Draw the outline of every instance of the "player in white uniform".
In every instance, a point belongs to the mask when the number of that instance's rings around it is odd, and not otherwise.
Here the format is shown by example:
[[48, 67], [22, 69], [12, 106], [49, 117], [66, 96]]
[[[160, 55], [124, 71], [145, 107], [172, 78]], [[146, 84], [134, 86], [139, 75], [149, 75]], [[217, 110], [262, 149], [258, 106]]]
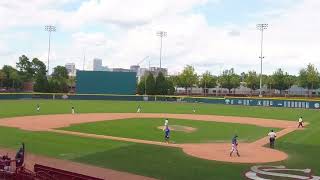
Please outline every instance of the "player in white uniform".
[[275, 141], [276, 137], [276, 133], [272, 130], [268, 133], [270, 144], [270, 148], [274, 148]]
[[37, 104], [37, 108], [36, 109], [38, 113], [40, 110], [40, 106], [41, 105]]
[[75, 114], [75, 109], [73, 105], [72, 108], [72, 114]]
[[163, 130], [165, 131], [168, 127], [168, 122], [169, 124], [168, 118], [166, 118], [164, 123], [164, 127]]
[[137, 113], [140, 113], [141, 112], [141, 108], [140, 104], [137, 108]]
[[193, 113], [197, 112], [196, 111], [195, 107], [193, 107]]
[[299, 123], [298, 128], [303, 127], [301, 128], [305, 127], [303, 125], [303, 120], [301, 116], [298, 121]]

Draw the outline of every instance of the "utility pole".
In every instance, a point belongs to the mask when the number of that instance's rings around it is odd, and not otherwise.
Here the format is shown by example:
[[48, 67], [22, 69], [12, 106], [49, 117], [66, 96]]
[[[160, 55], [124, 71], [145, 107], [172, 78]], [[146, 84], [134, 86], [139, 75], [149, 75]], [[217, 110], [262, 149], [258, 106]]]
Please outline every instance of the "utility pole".
[[49, 62], [50, 58], [50, 49], [51, 43], [50, 45], [51, 41], [51, 32], [55, 32], [56, 31], [56, 27], [51, 25], [47, 25], [46, 27], [45, 25], [45, 31], [48, 31], [49, 33], [48, 49], [48, 65], [47, 63], [48, 68], [47, 72], [49, 76], [50, 72], [49, 72], [50, 70], [50, 60]]
[[165, 37], [167, 37], [167, 32], [163, 31], [158, 31], [157, 34], [158, 37], [159, 35], [160, 39], [160, 70], [161, 72], [162, 64], [162, 39]]
[[260, 57], [259, 57], [261, 62], [260, 67], [260, 84], [259, 97], [262, 97], [262, 74], [263, 66], [262, 68], [263, 63], [263, 59], [265, 58], [263, 55], [263, 35], [264, 29], [265, 31], [268, 27], [268, 24], [257, 24], [257, 28], [260, 32], [261, 30], [261, 52]]
[[86, 53], [84, 48], [83, 53], [83, 72], [85, 70], [86, 56], [86, 54], [84, 53]]

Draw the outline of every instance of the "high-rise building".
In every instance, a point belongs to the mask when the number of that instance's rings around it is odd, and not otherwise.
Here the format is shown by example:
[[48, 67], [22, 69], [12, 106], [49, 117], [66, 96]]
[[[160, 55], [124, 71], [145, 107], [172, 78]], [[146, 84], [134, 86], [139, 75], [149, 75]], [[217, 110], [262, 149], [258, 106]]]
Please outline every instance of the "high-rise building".
[[66, 70], [67, 69], [69, 77], [70, 76], [76, 76], [76, 70], [75, 63], [68, 63], [66, 64], [65, 65]]
[[102, 59], [95, 58], [93, 61], [93, 71], [102, 71]]
[[107, 67], [109, 66], [103, 66], [102, 63], [102, 59], [96, 58], [93, 60], [93, 71], [109, 71], [111, 70]]

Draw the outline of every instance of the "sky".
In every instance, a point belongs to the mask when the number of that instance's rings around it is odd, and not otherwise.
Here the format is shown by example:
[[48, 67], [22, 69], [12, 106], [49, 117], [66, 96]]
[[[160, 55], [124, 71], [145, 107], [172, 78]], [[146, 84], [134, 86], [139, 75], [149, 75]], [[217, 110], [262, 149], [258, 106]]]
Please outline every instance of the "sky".
[[[141, 62], [140, 66], [147, 67], [150, 60], [151, 66], [159, 66], [160, 38], [156, 35], [158, 31], [167, 31], [167, 37], [163, 38], [162, 67], [168, 68], [170, 74], [177, 74], [187, 65], [192, 65], [199, 74], [208, 70], [213, 74], [218, 75], [225, 69], [234, 68], [237, 73], [246, 72], [253, 70], [260, 72], [260, 46], [261, 32], [256, 28], [256, 24], [266, 23], [270, 26], [264, 31], [263, 60], [263, 73], [270, 74], [280, 67], [291, 74], [298, 74], [300, 69], [311, 63], [320, 69], [320, 10], [320, 0], [314, 0], [157, 0], [16, 0], [0, 0], [0, 66], [7, 64], [14, 66], [20, 56], [24, 54], [30, 58], [36, 57], [47, 64], [48, 52], [48, 34], [45, 30], [45, 25], [55, 25], [56, 31], [51, 34], [50, 68], [67, 63], [75, 63], [78, 69], [91, 70], [94, 57], [103, 59], [103, 64], [111, 68], [128, 68]], [[140, 61], [148, 56], [144, 62]]]

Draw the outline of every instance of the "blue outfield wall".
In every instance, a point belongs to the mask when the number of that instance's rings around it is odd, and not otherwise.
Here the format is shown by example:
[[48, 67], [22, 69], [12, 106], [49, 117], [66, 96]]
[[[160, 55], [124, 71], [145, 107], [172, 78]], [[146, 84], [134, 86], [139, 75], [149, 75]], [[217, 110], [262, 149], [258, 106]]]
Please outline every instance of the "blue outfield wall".
[[229, 105], [248, 106], [274, 107], [294, 108], [313, 109], [320, 109], [320, 100], [294, 99], [287, 99], [249, 98], [227, 98], [193, 97], [171, 96], [150, 96], [128, 95], [118, 95], [96, 94], [61, 94], [39, 93], [31, 93], [27, 94], [13, 93], [0, 93], [0, 100], [17, 100], [40, 99], [75, 100], [104, 100], [127, 101], [152, 101], [175, 102], [200, 103]]
[[76, 90], [77, 94], [115, 94], [132, 95], [136, 94], [136, 87], [137, 81], [135, 72], [118, 72], [96, 71], [77, 71], [76, 84]]

